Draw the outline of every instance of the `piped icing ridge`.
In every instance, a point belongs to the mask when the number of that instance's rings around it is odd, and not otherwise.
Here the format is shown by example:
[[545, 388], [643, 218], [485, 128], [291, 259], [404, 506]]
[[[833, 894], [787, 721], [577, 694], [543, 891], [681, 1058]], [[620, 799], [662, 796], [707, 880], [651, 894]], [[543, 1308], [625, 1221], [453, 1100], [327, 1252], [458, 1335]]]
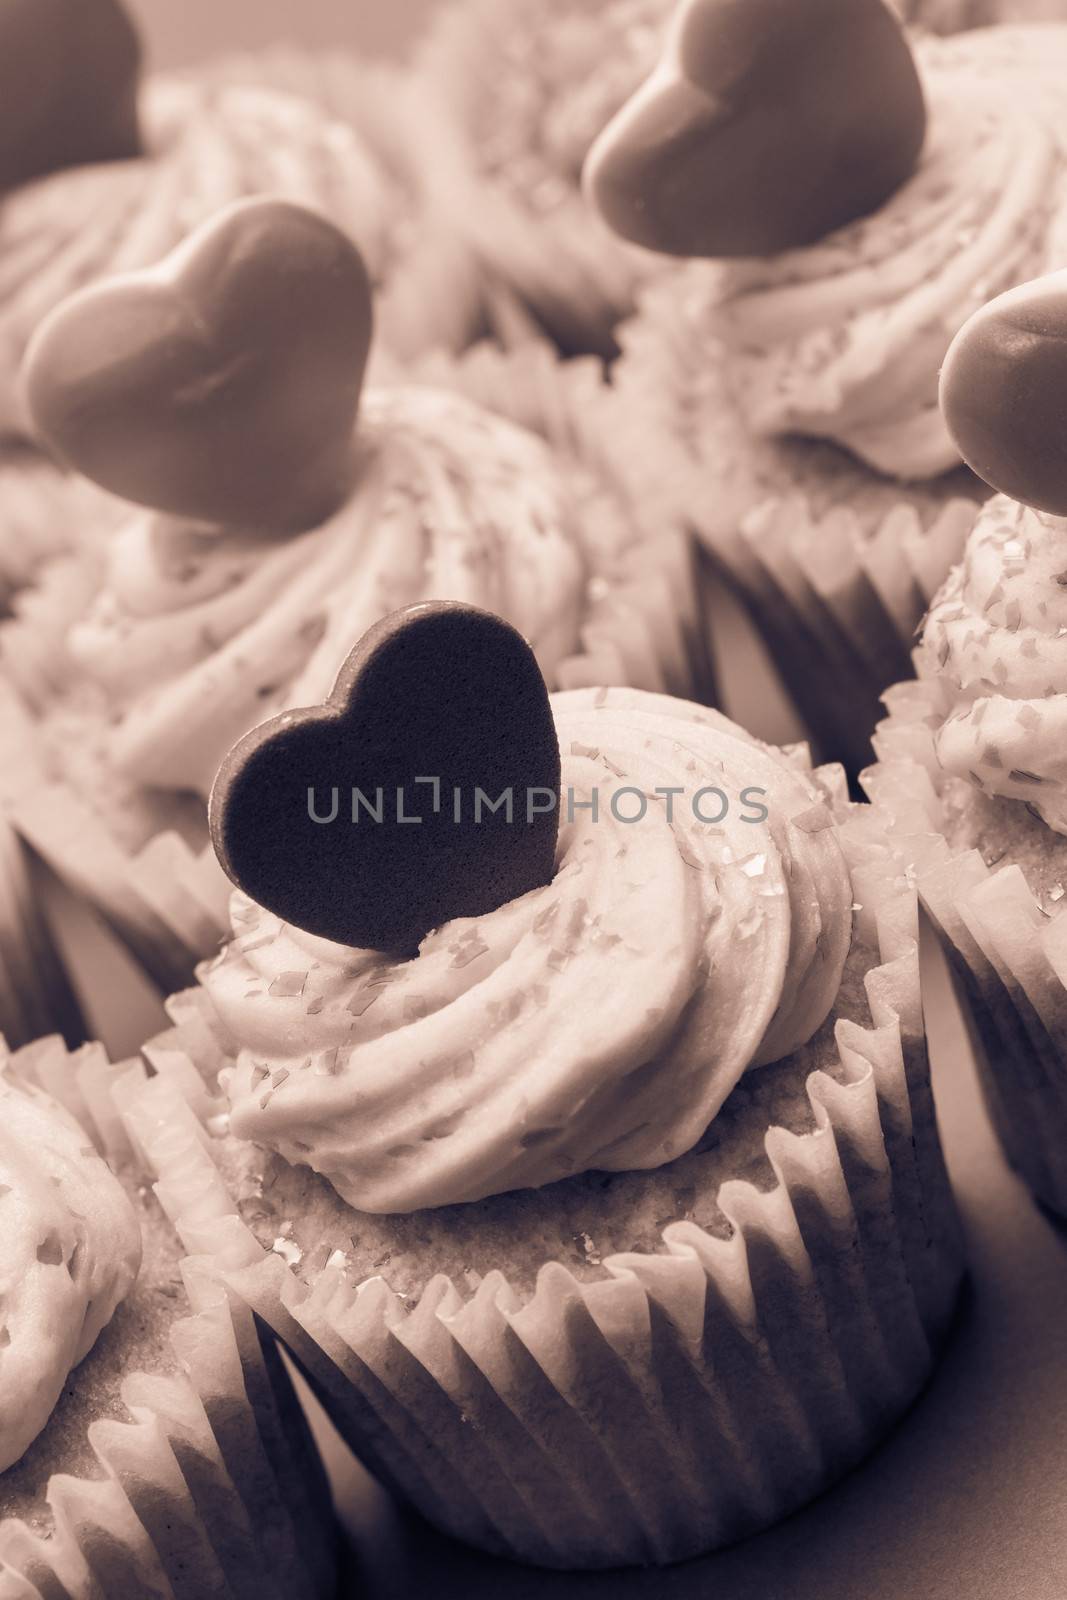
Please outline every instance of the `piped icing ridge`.
[[85, 1358], [136, 1278], [140, 1266], [141, 1238], [136, 1215], [122, 1188], [73, 1118], [39, 1089], [15, 1081], [0, 1070], [0, 1224], [4, 1231], [4, 1249], [0, 1267], [0, 1472], [17, 1461], [46, 1424], [74, 1367]]
[[1067, 56], [1067, 29], [1049, 26], [987, 28], [949, 39], [922, 38], [913, 43], [930, 113], [925, 147], [915, 175], [873, 214], [803, 249], [720, 264], [694, 262], [676, 280], [689, 338], [720, 368], [723, 387], [749, 432], [777, 437], [797, 433], [836, 440], [881, 471], [904, 478], [936, 476], [961, 462], [937, 409], [937, 370], [958, 327], [993, 293], [1062, 262], [1066, 128], [1058, 86]]
[[[1037, 76], [1036, 61], [1013, 51], [1011, 30], [991, 30], [969, 41], [921, 41], [917, 48], [930, 114], [927, 142], [916, 174], [872, 216], [852, 224], [812, 247], [718, 269], [709, 330], [725, 342], [731, 389], [750, 426], [762, 434], [798, 432], [837, 439], [879, 469], [901, 477], [933, 476], [958, 464], [960, 458], [937, 410], [937, 374], [949, 341], [968, 316], [990, 296], [1055, 264], [1055, 212], [1067, 202], [1063, 150], [1044, 81], [1027, 94], [1027, 75]], [[1067, 31], [1046, 30], [1049, 60], [1067, 62]], [[1003, 80], [988, 75], [1003, 31]]]
[[[234, 901], [235, 940], [201, 976], [234, 1066], [228, 1080], [232, 1130], [322, 1173], [350, 1204], [367, 1211], [411, 1211], [549, 1183], [581, 1171], [655, 1168], [694, 1146], [744, 1070], [784, 1056], [814, 1034], [833, 1004], [851, 937], [851, 886], [827, 799], [811, 776], [713, 711], [638, 690], [580, 690], [553, 697], [563, 763], [563, 798], [556, 875], [551, 883], [478, 919], [455, 921], [427, 936], [414, 960], [400, 961], [315, 940], [239, 896]], [[691, 797], [714, 787], [729, 798], [726, 817], [698, 822]], [[613, 797], [618, 813], [636, 813], [635, 788], [651, 798], [640, 822], [620, 822]], [[717, 817], [723, 802], [707, 793], [697, 804]]]
[[946, 718], [935, 733], [935, 750], [943, 769], [991, 794], [1024, 802], [1055, 831], [1067, 834], [1067, 520], [996, 495], [980, 512], [960, 566], [952, 572], [926, 619], [919, 659], [919, 675], [938, 682]]
[[331, 121], [315, 108], [280, 92], [175, 78], [150, 81], [141, 103], [149, 158], [73, 168], [25, 185], [5, 197], [0, 212], [0, 431], [23, 432], [26, 426], [17, 399], [17, 373], [28, 342], [42, 318], [66, 297], [93, 281], [153, 265], [207, 218], [237, 199], [266, 192], [319, 207], [357, 240], [374, 280], [379, 281], [389, 272], [395, 201], [378, 163], [350, 128]]
[[389, 611], [432, 597], [460, 600], [504, 615], [529, 640], [548, 679], [578, 646], [587, 585], [579, 528], [577, 472], [534, 435], [442, 389], [406, 388], [365, 393], [357, 432], [353, 493], [337, 513], [320, 526], [282, 541], [144, 515], [131, 522], [113, 543], [107, 577], [93, 611], [70, 633], [70, 652], [79, 668], [102, 685], [117, 716], [109, 740], [110, 759], [124, 776], [143, 785], [208, 790], [224, 754], [247, 730], [281, 710], [324, 700], [353, 640]]

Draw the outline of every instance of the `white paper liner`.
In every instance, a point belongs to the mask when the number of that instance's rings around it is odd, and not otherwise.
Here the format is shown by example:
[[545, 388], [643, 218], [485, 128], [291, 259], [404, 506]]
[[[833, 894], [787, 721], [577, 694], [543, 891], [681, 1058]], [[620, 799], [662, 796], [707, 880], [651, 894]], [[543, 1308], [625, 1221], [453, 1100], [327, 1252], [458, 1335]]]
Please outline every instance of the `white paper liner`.
[[329, 1265], [306, 1287], [277, 1253], [266, 1252], [239, 1215], [211, 1153], [218, 1054], [198, 992], [175, 998], [172, 1030], [146, 1050], [155, 1075], [132, 1073], [116, 1090], [128, 1132], [160, 1179], [156, 1191], [198, 1268], [216, 1274], [282, 1337], [316, 1386], [341, 1430], [372, 1470], [437, 1525], [477, 1546], [547, 1566], [601, 1567], [676, 1560], [735, 1540], [787, 1514], [831, 1483], [866, 1454], [921, 1390], [950, 1320], [961, 1275], [959, 1233], [936, 1130], [919, 996], [915, 896], [906, 883], [897, 843], [872, 807], [854, 807], [840, 832], [853, 875], [860, 932], [877, 940], [883, 960], [866, 977], [872, 1026], [838, 1022], [841, 1079], [814, 1072], [807, 1084], [816, 1130], [803, 1136], [772, 1127], [765, 1146], [779, 1183], [767, 1193], [741, 1180], [725, 1183], [717, 1198], [734, 1231], [717, 1239], [689, 1221], [666, 1226], [663, 1253], [609, 1256], [599, 1277], [581, 1283], [558, 1263], [545, 1263], [526, 1301], [509, 1285], [505, 1261], [468, 1296], [443, 1275], [428, 1281], [416, 1303], [407, 1304], [378, 1276], [358, 1284]]
[[1049, 915], [1037, 902], [1018, 864], [987, 865], [978, 850], [952, 850], [947, 841], [940, 793], [943, 779], [932, 737], [941, 720], [933, 684], [918, 682], [897, 686], [885, 699], [890, 714], [874, 738], [879, 762], [862, 777], [865, 789], [897, 816], [901, 830], [912, 835], [915, 879], [926, 910], [937, 931], [965, 999], [976, 1044], [980, 1076], [990, 1114], [1009, 1160], [1039, 1200], [1060, 1215], [1067, 1215], [1067, 918]]
[[706, 266], [698, 263], [674, 284], [646, 291], [640, 313], [619, 331], [625, 352], [612, 377], [630, 448], [618, 454], [633, 493], [691, 529], [706, 559], [709, 584], [725, 583], [744, 603], [823, 759], [841, 760], [854, 773], [871, 758], [870, 736], [880, 714], [880, 695], [891, 683], [908, 675], [914, 633], [936, 591], [960, 556], [974, 516], [972, 479], [960, 473], [929, 485], [892, 484], [822, 441], [757, 439], [742, 423], [722, 383], [714, 344], [702, 329]]
[[680, 518], [665, 508], [661, 495], [629, 472], [625, 459], [633, 445], [628, 416], [594, 359], [560, 362], [553, 348], [538, 338], [506, 352], [484, 342], [458, 359], [439, 357], [419, 364], [417, 378], [459, 391], [474, 402], [547, 439], [562, 461], [571, 461], [588, 479], [589, 488], [581, 500], [583, 551], [593, 577], [580, 651], [559, 670], [559, 689], [621, 684], [715, 704], [716, 691], [704, 625], [703, 579], [690, 537]]
[[[127, 1418], [100, 1417], [89, 1426], [89, 1441], [100, 1468], [93, 1478], [54, 1473], [32, 1525], [14, 1516], [0, 1522], [0, 1597], [38, 1596], [45, 1600], [129, 1600], [159, 1596], [161, 1600], [260, 1600], [332, 1600], [336, 1583], [336, 1539], [326, 1481], [279, 1353], [245, 1305], [190, 1265], [183, 1273], [192, 1315], [178, 1316], [180, 1286], [176, 1284], [175, 1320], [169, 1336], [178, 1370], [127, 1373], [121, 1388]], [[130, 1065], [110, 1063], [98, 1045], [69, 1054], [55, 1038], [41, 1040], [5, 1059], [12, 1076], [46, 1089], [80, 1119], [98, 1149], [134, 1182], [139, 1176], [110, 1092]]]
[[21, 840], [7, 820], [0, 815], [0, 1036], [13, 1048], [24, 1045], [44, 1033], [59, 1032], [73, 1045], [84, 1037], [84, 1025], [74, 990], [41, 905], [41, 887], [34, 864]]

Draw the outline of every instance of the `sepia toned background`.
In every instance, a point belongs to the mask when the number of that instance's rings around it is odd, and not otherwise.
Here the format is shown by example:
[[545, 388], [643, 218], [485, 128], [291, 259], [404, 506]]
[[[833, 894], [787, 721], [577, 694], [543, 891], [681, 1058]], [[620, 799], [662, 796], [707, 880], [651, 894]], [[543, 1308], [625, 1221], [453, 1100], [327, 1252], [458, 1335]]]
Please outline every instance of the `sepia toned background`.
[[288, 39], [310, 45], [346, 42], [377, 53], [397, 55], [403, 52], [419, 22], [440, 0], [130, 0], [131, 10], [141, 19], [155, 64], [176, 65], [195, 60], [214, 49], [249, 48]]
[[[874, 1459], [840, 1489], [773, 1531], [731, 1551], [666, 1572], [571, 1576], [533, 1573], [466, 1552], [414, 1525], [336, 1446], [330, 1449], [342, 1516], [356, 1540], [348, 1600], [406, 1600], [415, 1595], [475, 1600], [851, 1600], [1065, 1600], [1067, 1581], [1067, 1238], [1034, 1207], [1002, 1160], [981, 1106], [969, 1051], [936, 953], [927, 951], [935, 977], [928, 1006], [936, 1085], [947, 1154], [962, 1205], [973, 1262], [973, 1283], [954, 1343], [927, 1396]], [[377, 54], [401, 55], [430, 11], [450, 0], [128, 0], [141, 20], [152, 66], [179, 66], [218, 51], [288, 42], [309, 45], [343, 44]], [[769, 686], [730, 643], [735, 678], [750, 695], [770, 693]]]

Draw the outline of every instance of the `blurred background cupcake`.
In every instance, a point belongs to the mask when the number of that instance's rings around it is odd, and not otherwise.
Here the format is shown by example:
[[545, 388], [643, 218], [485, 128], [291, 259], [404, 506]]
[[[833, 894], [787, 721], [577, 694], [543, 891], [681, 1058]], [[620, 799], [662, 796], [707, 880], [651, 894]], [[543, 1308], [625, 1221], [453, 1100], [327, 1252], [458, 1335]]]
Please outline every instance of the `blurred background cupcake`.
[[0, 1057], [0, 1213], [5, 1229], [0, 1344], [0, 1587], [6, 1595], [270, 1595], [276, 1600], [330, 1600], [336, 1591], [337, 1540], [327, 1485], [277, 1349], [259, 1337], [249, 1313], [201, 1275], [182, 1275], [181, 1250], [123, 1130], [110, 1091], [130, 1066], [112, 1065], [97, 1046], [70, 1055], [54, 1037]]
[[[12, 80], [37, 83], [45, 72], [55, 107], [71, 104], [82, 113], [66, 144], [49, 143], [44, 158], [13, 164], [0, 218], [0, 433], [25, 434], [26, 418], [18, 403], [17, 374], [28, 341], [39, 321], [70, 292], [108, 275], [153, 264], [207, 217], [237, 198], [270, 192], [314, 205], [357, 239], [387, 308], [396, 294], [398, 353], [407, 353], [414, 338], [464, 343], [473, 328], [464, 325], [467, 290], [458, 257], [442, 253], [436, 269], [438, 296], [422, 296], [423, 323], [416, 328], [404, 312], [406, 270], [424, 274], [428, 264], [420, 249], [413, 188], [383, 158], [384, 133], [375, 146], [349, 122], [338, 121], [324, 108], [278, 88], [255, 84], [253, 73], [210, 66], [140, 80], [140, 43], [117, 0], [38, 6], [21, 2], [5, 8], [3, 26], [14, 34], [13, 48], [3, 52], [4, 68]], [[81, 51], [72, 46], [60, 59], [51, 47], [52, 11], [61, 12], [64, 29], [81, 29]], [[107, 109], [109, 138], [98, 150], [81, 128], [98, 124]], [[434, 303], [442, 312], [440, 329], [427, 316]], [[94, 85], [94, 99], [82, 108], [87, 83]], [[37, 108], [31, 103], [24, 120], [31, 124]]]
[[414, 61], [420, 111], [412, 126], [419, 167], [434, 190], [444, 196], [482, 267], [487, 302], [497, 338], [509, 345], [535, 332], [554, 341], [565, 355], [589, 351], [608, 358], [617, 351], [612, 329], [632, 307], [637, 284], [663, 267], [654, 255], [619, 241], [583, 203], [579, 185], [581, 166], [592, 140], [654, 64], [673, 0], [595, 0], [463, 0], [434, 10]]
[[1042, 1203], [1067, 1215], [1067, 877], [1067, 737], [1067, 603], [1067, 476], [1063, 470], [1062, 420], [1067, 374], [1060, 347], [1067, 324], [1067, 281], [1061, 273], [1000, 296], [969, 321], [950, 350], [942, 382], [945, 418], [962, 452], [999, 493], [981, 510], [968, 537], [963, 560], [945, 584], [923, 626], [916, 683], [899, 685], [886, 697], [889, 714], [874, 739], [879, 761], [864, 777], [865, 785], [903, 830], [927, 841], [917, 883], [965, 991], [978, 1041], [988, 1106], [1009, 1158]]
[[[153, 276], [124, 279], [71, 300], [39, 331], [26, 382], [34, 418], [59, 455], [141, 506], [113, 536], [102, 562], [87, 554], [89, 605], [62, 565], [48, 574], [22, 615], [0, 633], [7, 686], [5, 748], [20, 754], [6, 769], [4, 791], [17, 830], [70, 887], [102, 911], [165, 991], [183, 983], [218, 940], [226, 899], [206, 843], [204, 801], [221, 757], [238, 736], [281, 709], [321, 699], [356, 635], [399, 604], [443, 596], [497, 607], [529, 637], [553, 685], [618, 682], [700, 696], [710, 693], [689, 538], [628, 495], [604, 437], [610, 433], [607, 391], [580, 368], [563, 374], [554, 355], [489, 356], [455, 368], [439, 363], [437, 383], [360, 390], [371, 339], [371, 290], [354, 245], [324, 217], [277, 200], [241, 204], [208, 225]], [[167, 287], [179, 279], [182, 314], [172, 317]], [[207, 350], [197, 329], [206, 322], [216, 333]]]
[[[512, 759], [515, 784], [545, 784], [541, 716], [558, 736], [559, 837], [550, 813], [548, 870], [471, 915], [466, 875], [457, 871], [444, 923], [411, 892], [403, 842], [348, 856], [341, 894], [322, 854], [327, 828], [298, 828], [317, 722], [306, 721], [280, 767], [270, 745], [283, 726], [263, 728], [228, 759], [213, 796], [213, 830], [231, 872], [246, 886], [254, 869], [267, 905], [235, 895], [232, 941], [171, 1006], [175, 1027], [146, 1048], [157, 1075], [122, 1099], [131, 1128], [161, 1175], [160, 1193], [187, 1246], [289, 1341], [356, 1453], [435, 1524], [480, 1547], [548, 1566], [596, 1567], [677, 1560], [768, 1525], [832, 1482], [872, 1448], [921, 1387], [946, 1332], [960, 1278], [959, 1241], [934, 1123], [918, 989], [916, 906], [893, 835], [876, 807], [849, 805], [840, 771], [813, 771], [802, 754], [762, 746], [717, 713], [644, 691], [593, 689], [557, 694], [539, 715], [527, 690], [533, 659], [500, 668], [495, 618], [430, 607], [390, 621], [389, 645], [355, 652], [325, 734], [335, 780], [377, 781], [366, 760], [366, 694], [389, 695], [412, 746], [394, 772], [470, 772], [472, 784]], [[481, 672], [492, 685], [521, 684], [521, 722], [498, 691], [474, 761], [467, 720]], [[339, 914], [353, 930], [403, 921], [400, 956], [337, 941]], [[634, 799], [656, 787], [678, 798], [634, 815]], [[207, 1136], [185, 1099], [207, 1083]], [[518, 849], [505, 823], [487, 849]]]
[[[966, 515], [954, 501], [982, 496], [942, 425], [936, 402], [937, 370], [955, 330], [989, 294], [1040, 271], [1062, 255], [1067, 199], [1061, 83], [1067, 27], [992, 28], [909, 44], [879, 0], [813, 0], [796, 8], [794, 28], [763, 30], [761, 5], [748, 9], [741, 39], [727, 40], [720, 9], [694, 0], [675, 19], [674, 64], [628, 102], [589, 157], [587, 190], [602, 212], [624, 234], [677, 258], [701, 256], [644, 292], [640, 314], [622, 329], [614, 382], [651, 445], [629, 459], [694, 526], [714, 568], [744, 600], [821, 749], [855, 768], [866, 759], [887, 664], [906, 676], [911, 633], [961, 549]], [[722, 63], [734, 48], [746, 51], [747, 71], [729, 91], [730, 120], [706, 112]], [[790, 128], [789, 161], [764, 158], [784, 116]], [[862, 142], [866, 161], [845, 171], [834, 152]], [[837, 52], [847, 53], [848, 73], [835, 70]]]

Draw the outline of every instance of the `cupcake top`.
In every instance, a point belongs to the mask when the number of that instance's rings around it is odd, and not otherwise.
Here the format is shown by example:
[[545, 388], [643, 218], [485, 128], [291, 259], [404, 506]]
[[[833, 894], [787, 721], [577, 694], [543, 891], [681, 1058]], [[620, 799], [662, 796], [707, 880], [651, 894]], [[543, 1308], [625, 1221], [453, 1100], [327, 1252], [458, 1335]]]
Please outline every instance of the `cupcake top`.
[[149, 79], [138, 98], [141, 149], [120, 151], [127, 158], [71, 165], [22, 182], [3, 197], [0, 218], [0, 431], [23, 434], [27, 426], [17, 398], [17, 370], [35, 326], [66, 296], [92, 281], [152, 264], [219, 209], [241, 197], [269, 193], [316, 205], [357, 238], [376, 281], [388, 274], [396, 197], [380, 163], [354, 131], [298, 98], [210, 75]]
[[[834, 438], [881, 470], [903, 477], [933, 476], [958, 464], [959, 456], [937, 412], [937, 371], [952, 336], [988, 295], [1047, 269], [1059, 255], [1057, 220], [1065, 205], [1062, 107], [1053, 85], [1067, 58], [1067, 30], [991, 29], [949, 40], [922, 39], [911, 54], [881, 0], [807, 0], [797, 9], [795, 41], [733, 29], [723, 0], [691, 0], [682, 7], [658, 73], [601, 136], [586, 171], [590, 194], [611, 222], [644, 243], [676, 254], [720, 258], [720, 266], [692, 278], [693, 313], [709, 339], [723, 341], [731, 394], [751, 428], [762, 434], [803, 433]], [[849, 152], [867, 150], [872, 188], [860, 184]], [[774, 128], [788, 125], [790, 162], [777, 161]], [[660, 140], [656, 120], [669, 114], [680, 124]], [[847, 44], [848, 73], [833, 75]]]
[[1063, 446], [1063, 420], [1067, 397], [1067, 366], [1061, 353], [1067, 325], [1067, 275], [1059, 273], [999, 296], [968, 322], [951, 347], [942, 375], [941, 394], [945, 420], [967, 462], [999, 492], [979, 513], [960, 566], [950, 575], [925, 621], [919, 658], [919, 674], [939, 685], [944, 720], [935, 732], [935, 749], [943, 769], [991, 795], [1018, 801], [1057, 832], [1067, 833], [1067, 472]]
[[[314, 937], [274, 912], [240, 894], [234, 899], [234, 941], [200, 974], [235, 1064], [228, 1078], [232, 1131], [322, 1173], [349, 1204], [371, 1212], [411, 1211], [544, 1184], [584, 1171], [656, 1168], [694, 1146], [744, 1070], [784, 1057], [816, 1032], [836, 997], [851, 936], [851, 887], [828, 799], [810, 773], [711, 710], [639, 690], [598, 690], [557, 693], [550, 702], [561, 758], [554, 871], [523, 895], [494, 902], [480, 915], [451, 917], [424, 937], [415, 955], [399, 958]], [[348, 822], [347, 812], [334, 820], [356, 875], [380, 872], [378, 841]], [[248, 818], [280, 840], [264, 767], [256, 770], [260, 809]], [[275, 787], [305, 783], [291, 761], [273, 770]], [[399, 722], [415, 689], [406, 681], [395, 689]], [[216, 818], [235, 798], [229, 785], [212, 797]], [[258, 734], [267, 742], [288, 733], [284, 717]], [[358, 767], [366, 741], [353, 732], [350, 761]], [[517, 802], [511, 841], [522, 834], [521, 800]], [[497, 828], [493, 848], [518, 848]], [[442, 678], [453, 669], [442, 650]]]
[[6, 1240], [0, 1272], [0, 1472], [15, 1464], [44, 1427], [74, 1367], [85, 1358], [138, 1275], [142, 1241], [136, 1215], [123, 1189], [73, 1118], [39, 1089], [15, 1081], [0, 1071], [0, 1215]]
[[[207, 790], [226, 750], [243, 733], [278, 710], [324, 698], [355, 636], [392, 609], [436, 595], [501, 611], [532, 641], [542, 671], [556, 684], [576, 654], [598, 590], [585, 556], [591, 542], [610, 549], [630, 538], [628, 512], [613, 486], [532, 434], [450, 392], [416, 387], [359, 393], [372, 319], [366, 278], [353, 245], [324, 219], [280, 201], [241, 204], [193, 237], [161, 269], [74, 298], [41, 328], [27, 363], [27, 395], [39, 430], [61, 456], [105, 487], [155, 507], [116, 534], [97, 601], [68, 641], [78, 670], [102, 687], [112, 721], [107, 748], [117, 770], [139, 785]], [[103, 357], [96, 332], [106, 316], [111, 330]]]
[[475, 118], [476, 154], [484, 175], [507, 186], [521, 203], [536, 213], [552, 210], [577, 193], [582, 164], [595, 137], [653, 66], [674, 0], [622, 0], [591, 6], [579, 0], [514, 0], [503, 6], [496, 0], [477, 0], [444, 14], [431, 34], [427, 70], [447, 81], [451, 58], [459, 53], [470, 68], [478, 65], [476, 102], [456, 106], [461, 115]]

